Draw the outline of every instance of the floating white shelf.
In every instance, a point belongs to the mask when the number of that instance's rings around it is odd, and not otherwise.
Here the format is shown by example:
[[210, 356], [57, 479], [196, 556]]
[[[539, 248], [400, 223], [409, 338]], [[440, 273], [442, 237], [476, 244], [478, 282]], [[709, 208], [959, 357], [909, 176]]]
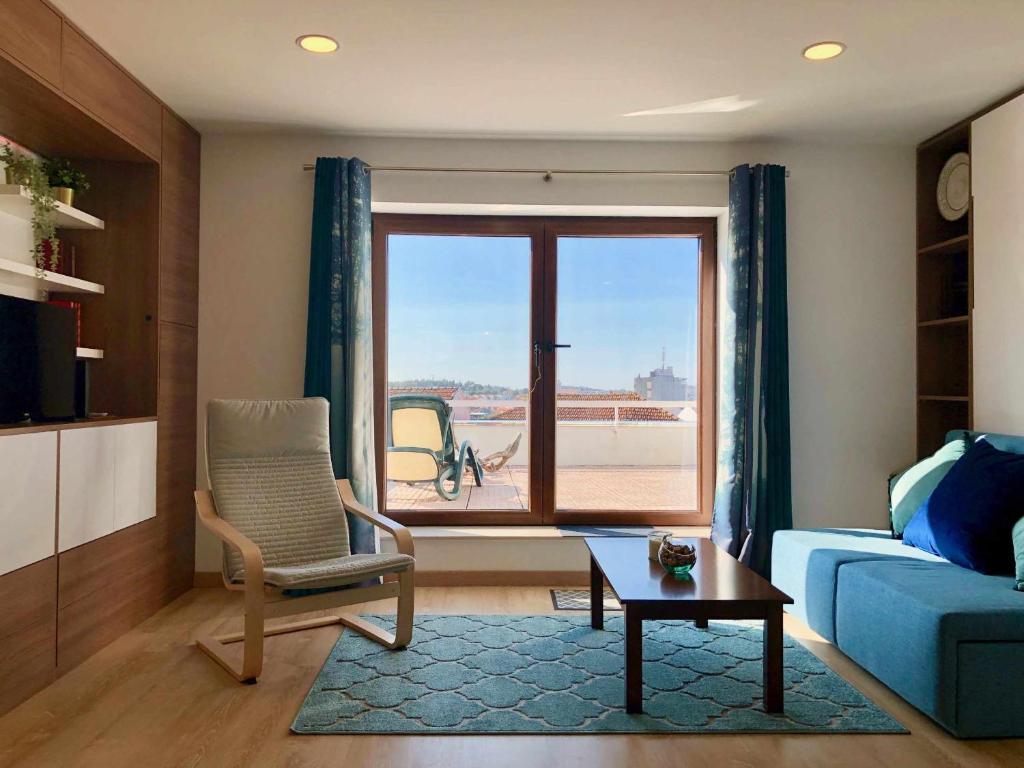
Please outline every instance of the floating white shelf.
[[[24, 187], [18, 185], [0, 184], [0, 212], [6, 213], [30, 221], [32, 217], [32, 206], [28, 190]], [[55, 214], [55, 224], [57, 228], [100, 230], [104, 229], [105, 225], [103, 220], [70, 206], [57, 202]]]
[[12, 283], [25, 287], [64, 293], [101, 294], [105, 292], [104, 285], [61, 274], [38, 270], [33, 265], [0, 258], [0, 282]]
[[101, 349], [78, 347], [76, 349], [76, 355], [77, 359], [103, 359], [104, 355], [104, 351]]

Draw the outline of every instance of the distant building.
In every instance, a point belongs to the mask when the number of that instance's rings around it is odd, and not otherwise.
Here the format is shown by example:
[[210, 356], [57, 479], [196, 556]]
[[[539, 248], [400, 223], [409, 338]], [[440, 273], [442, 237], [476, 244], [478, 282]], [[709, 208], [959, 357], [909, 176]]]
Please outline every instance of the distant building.
[[672, 366], [665, 366], [665, 356], [663, 350], [661, 367], [650, 371], [650, 375], [645, 377], [639, 375], [634, 378], [634, 391], [644, 399], [658, 401], [675, 401], [688, 399], [689, 391], [686, 377], [675, 377]]

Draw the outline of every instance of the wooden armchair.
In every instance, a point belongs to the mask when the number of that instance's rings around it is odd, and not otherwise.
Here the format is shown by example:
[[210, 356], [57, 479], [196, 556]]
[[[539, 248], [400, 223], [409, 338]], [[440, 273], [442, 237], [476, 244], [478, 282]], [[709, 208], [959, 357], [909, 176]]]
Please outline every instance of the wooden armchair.
[[[222, 574], [226, 589], [244, 592], [244, 631], [197, 638], [197, 645], [240, 682], [255, 683], [263, 668], [263, 637], [340, 623], [392, 649], [407, 646], [411, 639], [414, 604], [414, 552], [412, 537], [405, 527], [364, 507], [355, 499], [349, 480], [334, 478], [331, 466], [327, 401], [320, 398], [281, 401], [213, 400], [207, 410], [207, 461], [212, 491], [195, 491], [198, 520], [225, 544]], [[267, 627], [265, 620], [387, 598], [397, 597], [397, 625], [394, 635], [353, 614], [338, 613]], [[394, 535], [398, 554], [350, 554], [346, 511]], [[232, 663], [225, 645], [244, 640], [241, 668]], [[387, 575], [397, 573], [397, 580], [343, 589], [335, 588]]]

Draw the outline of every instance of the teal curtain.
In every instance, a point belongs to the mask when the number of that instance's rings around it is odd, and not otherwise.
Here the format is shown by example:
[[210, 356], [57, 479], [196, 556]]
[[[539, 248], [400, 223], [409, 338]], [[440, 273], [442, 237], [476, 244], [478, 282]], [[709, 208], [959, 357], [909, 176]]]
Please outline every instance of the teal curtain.
[[730, 176], [728, 252], [720, 271], [719, 337], [718, 454], [712, 537], [718, 545], [766, 577], [770, 575], [770, 555], [773, 532], [792, 527], [786, 244], [785, 168], [774, 165], [740, 166]]
[[[305, 378], [305, 396], [324, 396], [330, 403], [330, 433], [332, 462], [336, 477], [350, 479], [356, 498], [372, 510], [377, 510], [374, 450], [371, 260], [371, 218], [370, 179], [364, 163], [357, 159], [317, 158], [315, 169], [309, 284]], [[350, 542], [353, 553], [372, 553], [376, 551], [374, 528], [369, 522], [349, 515]]]

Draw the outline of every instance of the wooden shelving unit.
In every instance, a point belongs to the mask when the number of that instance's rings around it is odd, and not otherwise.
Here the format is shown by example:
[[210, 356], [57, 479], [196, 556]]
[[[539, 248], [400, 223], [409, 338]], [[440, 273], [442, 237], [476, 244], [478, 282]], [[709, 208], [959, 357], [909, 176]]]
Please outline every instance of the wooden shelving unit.
[[[90, 411], [110, 414], [110, 419], [0, 427], [0, 441], [20, 439], [22, 433], [49, 430], [90, 431], [78, 428], [158, 421], [156, 454], [142, 463], [155, 469], [155, 515], [64, 551], [55, 537], [53, 554], [0, 576], [0, 714], [6, 712], [192, 587], [194, 575], [196, 396], [199, 162], [200, 136], [45, 0], [0, 0], [0, 134], [46, 158], [67, 158], [89, 178], [91, 188], [74, 199], [79, 209], [57, 205], [58, 238], [74, 251], [74, 277], [38, 273], [30, 258], [7, 252], [8, 261], [0, 265], [0, 281], [24, 294], [49, 290], [51, 297], [82, 302], [78, 356], [89, 359]], [[31, 200], [18, 185], [0, 185], [0, 219], [12, 228], [31, 219]], [[0, 532], [9, 548], [26, 545], [26, 527], [9, 525]], [[11, 520], [9, 505], [22, 503], [16, 494], [0, 505], [0, 519]], [[60, 533], [60, 516], [71, 512], [57, 503], [54, 524]]]
[[971, 317], [973, 294], [971, 283], [972, 267], [971, 212], [951, 223], [941, 216], [936, 200], [936, 187], [941, 170], [947, 159], [957, 152], [970, 152], [970, 123], [965, 121], [922, 143], [917, 149], [917, 253], [916, 276], [917, 311], [917, 447], [920, 457], [933, 453], [942, 443], [947, 431], [972, 427], [971, 338]]

